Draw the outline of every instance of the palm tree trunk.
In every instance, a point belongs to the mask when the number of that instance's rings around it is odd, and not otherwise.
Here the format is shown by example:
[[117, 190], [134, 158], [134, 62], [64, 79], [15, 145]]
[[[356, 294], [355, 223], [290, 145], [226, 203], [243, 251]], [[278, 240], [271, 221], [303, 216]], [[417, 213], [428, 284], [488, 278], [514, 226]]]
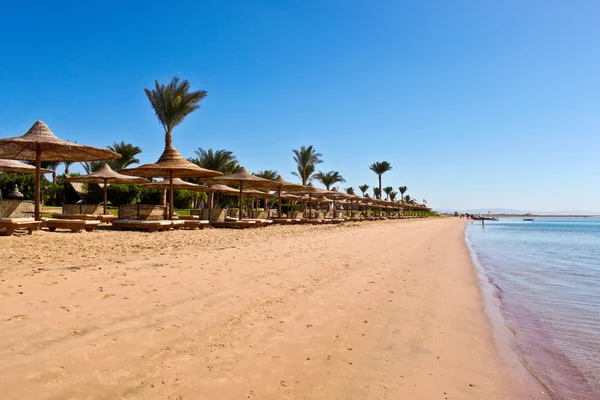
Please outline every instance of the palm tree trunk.
[[168, 147], [172, 145], [172, 134], [171, 129], [170, 129], [166, 131], [165, 136], [165, 147]]

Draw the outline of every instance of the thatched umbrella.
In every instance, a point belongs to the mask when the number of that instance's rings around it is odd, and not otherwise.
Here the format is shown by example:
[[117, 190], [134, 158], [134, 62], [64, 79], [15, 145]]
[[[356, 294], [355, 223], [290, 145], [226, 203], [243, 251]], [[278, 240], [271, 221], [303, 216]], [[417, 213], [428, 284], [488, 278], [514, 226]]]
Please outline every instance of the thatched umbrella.
[[108, 164], [104, 164], [96, 171], [86, 175], [66, 178], [65, 181], [69, 182], [88, 183], [95, 183], [103, 185], [103, 199], [104, 203], [103, 208], [103, 213], [107, 215], [107, 188], [109, 183], [118, 184], [126, 184], [147, 183], [147, 180], [140, 178], [120, 174], [112, 170]]
[[348, 199], [350, 203], [350, 217], [353, 218], [354, 218], [354, 214], [353, 201], [360, 201], [361, 197], [355, 194], [352, 194], [346, 193]]
[[[0, 172], [23, 173], [32, 174], [36, 172], [36, 167], [32, 165], [21, 162], [16, 160], [4, 159], [0, 159]], [[53, 171], [48, 169], [40, 168], [41, 173], [52, 173]]]
[[336, 206], [336, 199], [347, 199], [351, 197], [347, 193], [339, 191], [340, 190], [336, 187], [335, 187], [330, 191], [334, 193], [327, 196], [333, 199], [333, 206], [334, 216], [335, 218], [337, 213]]
[[312, 210], [311, 206], [312, 198], [312, 194], [319, 196], [323, 196], [332, 194], [333, 192], [324, 189], [318, 188], [311, 182], [307, 185], [299, 189], [290, 189], [289, 192], [299, 194], [307, 194], [308, 196], [309, 214], [309, 218], [312, 218]]
[[[208, 186], [206, 190], [207, 193], [212, 193], [217, 195], [217, 201], [219, 198], [219, 194], [222, 193], [233, 196], [239, 196], [239, 191], [236, 189], [225, 185], [217, 184], [213, 184], [209, 186]], [[210, 198], [209, 207], [210, 209], [214, 208], [214, 202], [212, 198], [213, 197]]]
[[2, 139], [0, 139], [0, 158], [16, 160], [22, 160], [35, 161], [36, 175], [35, 200], [35, 218], [39, 221], [41, 208], [40, 195], [41, 167], [41, 161], [70, 161], [77, 162], [106, 160], [120, 158], [120, 155], [107, 149], [98, 148], [90, 146], [86, 146], [60, 139], [41, 121], [36, 121], [29, 131], [22, 136]]
[[268, 205], [268, 199], [272, 198], [275, 196], [270, 193], [264, 191], [260, 191], [255, 189], [250, 189], [246, 188], [244, 189], [243, 190], [243, 194], [251, 200], [251, 209], [255, 208], [254, 207], [253, 204], [254, 198], [263, 199], [264, 199], [265, 203], [265, 209], [267, 209]]
[[283, 197], [281, 195], [283, 190], [301, 190], [305, 188], [305, 186], [298, 184], [296, 184], [286, 181], [280, 174], [275, 181], [277, 183], [278, 203], [278, 215], [281, 219], [282, 209], [282, 201]]
[[206, 192], [208, 190], [208, 186], [196, 184], [184, 181], [179, 178], [173, 178], [173, 185], [171, 186], [170, 179], [164, 177], [162, 181], [150, 182], [144, 183], [140, 185], [140, 187], [153, 189], [170, 189], [171, 187], [175, 190], [185, 190]]
[[197, 165], [186, 160], [183, 157], [172, 145], [168, 145], [157, 162], [153, 164], [146, 164], [133, 168], [120, 170], [119, 172], [128, 175], [148, 177], [161, 177], [169, 179], [169, 219], [173, 218], [173, 190], [174, 178], [193, 177], [212, 177], [222, 175], [221, 172], [206, 169], [202, 168]]
[[[0, 159], [0, 172], [17, 173], [25, 173], [30, 174], [35, 173], [36, 169], [35, 166], [30, 165], [16, 160]], [[47, 169], [41, 168], [41, 173], [51, 173], [54, 171]], [[0, 190], [0, 199], [2, 199], [2, 195]]]
[[239, 194], [240, 198], [239, 207], [239, 220], [242, 220], [243, 192], [244, 187], [251, 188], [268, 190], [276, 187], [275, 181], [270, 180], [258, 177], [249, 173], [243, 166], [231, 175], [225, 175], [215, 178], [206, 179], [205, 182], [210, 184], [239, 185]]

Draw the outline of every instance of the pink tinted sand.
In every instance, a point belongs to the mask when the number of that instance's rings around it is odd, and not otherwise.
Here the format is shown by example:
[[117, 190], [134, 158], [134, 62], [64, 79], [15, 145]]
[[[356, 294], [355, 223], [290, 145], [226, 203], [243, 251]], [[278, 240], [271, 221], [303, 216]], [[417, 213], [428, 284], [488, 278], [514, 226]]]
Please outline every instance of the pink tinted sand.
[[499, 356], [482, 304], [478, 280], [463, 240], [464, 222], [448, 219], [410, 221], [385, 221], [329, 227], [311, 226], [274, 227], [244, 231], [211, 230], [146, 234], [133, 232], [55, 233], [38, 232], [32, 236], [0, 237], [0, 391], [3, 399], [452, 399], [510, 399], [535, 398], [536, 388], [520, 374], [521, 368]]

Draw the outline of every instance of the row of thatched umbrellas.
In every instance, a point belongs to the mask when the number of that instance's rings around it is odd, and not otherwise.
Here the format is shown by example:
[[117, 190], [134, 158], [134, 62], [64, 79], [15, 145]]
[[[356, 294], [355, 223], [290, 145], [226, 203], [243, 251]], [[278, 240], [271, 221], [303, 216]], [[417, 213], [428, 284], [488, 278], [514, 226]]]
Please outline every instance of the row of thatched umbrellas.
[[[366, 199], [340, 192], [336, 189], [330, 191], [318, 188], [311, 184], [305, 186], [288, 182], [281, 177], [273, 181], [252, 175], [243, 167], [229, 175], [224, 175], [220, 172], [204, 169], [186, 160], [173, 146], [168, 145], [157, 162], [115, 172], [106, 164], [97, 171], [86, 175], [68, 178], [69, 182], [97, 183], [103, 185], [104, 213], [106, 213], [107, 197], [107, 185], [113, 183], [138, 183], [145, 187], [169, 188], [169, 219], [173, 218], [173, 194], [175, 189], [185, 189], [233, 195], [234, 190], [240, 196], [240, 209], [239, 218], [242, 219], [242, 205], [244, 193], [266, 198], [271, 197], [267, 192], [252, 191], [252, 189], [277, 190], [279, 216], [282, 212], [282, 199], [299, 200], [304, 198], [295, 195], [308, 195], [308, 203], [310, 209], [313, 193], [326, 201], [325, 196], [332, 198], [335, 206], [336, 199], [349, 199], [351, 203], [355, 200]], [[75, 162], [108, 160], [120, 158], [119, 154], [107, 149], [82, 145], [60, 139], [41, 121], [37, 121], [23, 136], [0, 139], [0, 160], [0, 171], [31, 173], [34, 168], [36, 178], [35, 193], [35, 218], [39, 221], [41, 214], [40, 189], [41, 174], [52, 172], [41, 168], [41, 161], [71, 161]], [[211, 186], [197, 185], [183, 181], [178, 178], [200, 178]], [[163, 177], [165, 181], [150, 183], [141, 177], [148, 178]], [[35, 161], [35, 167], [14, 160]], [[235, 185], [239, 187], [239, 191], [230, 187], [224, 185]]]

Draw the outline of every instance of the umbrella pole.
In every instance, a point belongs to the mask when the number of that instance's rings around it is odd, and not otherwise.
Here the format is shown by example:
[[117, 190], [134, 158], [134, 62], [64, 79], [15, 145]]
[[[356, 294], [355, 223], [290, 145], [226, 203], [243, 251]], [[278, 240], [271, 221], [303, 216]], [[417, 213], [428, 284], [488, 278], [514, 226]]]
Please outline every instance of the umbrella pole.
[[308, 204], [309, 212], [309, 219], [312, 219], [312, 202], [311, 195], [309, 192], [309, 200]]
[[35, 168], [36, 168], [35, 177], [36, 181], [35, 182], [35, 220], [37, 221], [41, 220], [41, 198], [40, 194], [41, 178], [41, 152], [40, 145], [36, 143], [36, 155]]
[[103, 198], [104, 203], [103, 204], [104, 208], [103, 206], [104, 211], [103, 212], [105, 216], [107, 213], [107, 179], [104, 179]]
[[169, 220], [173, 220], [173, 202], [174, 198], [173, 187], [174, 187], [173, 180], [173, 169], [169, 170]]
[[278, 189], [278, 218], [281, 218], [282, 216], [282, 210], [281, 193], [281, 186], [279, 186]]
[[243, 220], [242, 219], [242, 215], [243, 199], [243, 182], [240, 182], [240, 189], [239, 196], [240, 194], [239, 209], [239, 221]]

